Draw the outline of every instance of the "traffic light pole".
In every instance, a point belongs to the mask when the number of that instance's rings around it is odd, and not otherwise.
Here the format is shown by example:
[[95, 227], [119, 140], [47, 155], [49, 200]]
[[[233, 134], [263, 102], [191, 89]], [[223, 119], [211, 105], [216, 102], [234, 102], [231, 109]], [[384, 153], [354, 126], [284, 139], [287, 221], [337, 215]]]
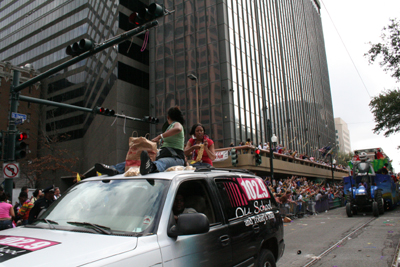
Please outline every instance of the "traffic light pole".
[[[21, 74], [19, 70], [14, 70], [13, 77], [13, 82], [10, 88], [11, 104], [10, 108], [9, 121], [8, 129], [9, 135], [8, 140], [6, 145], [8, 145], [7, 153], [6, 157], [9, 162], [15, 162], [15, 153], [16, 135], [17, 129], [16, 125], [15, 120], [12, 116], [12, 113], [18, 113], [18, 104], [19, 92], [12, 90], [19, 85], [20, 78]], [[12, 200], [13, 182], [13, 178], [5, 178], [4, 187], [5, 192], [9, 194], [11, 200]]]
[[18, 92], [52, 75], [60, 71], [65, 69], [65, 68], [74, 64], [95, 54], [129, 39], [130, 38], [158, 25], [158, 21], [153, 21], [144, 25], [123, 33], [99, 45], [92, 49], [61, 64], [29, 80], [24, 83], [15, 86], [13, 90], [14, 92]]

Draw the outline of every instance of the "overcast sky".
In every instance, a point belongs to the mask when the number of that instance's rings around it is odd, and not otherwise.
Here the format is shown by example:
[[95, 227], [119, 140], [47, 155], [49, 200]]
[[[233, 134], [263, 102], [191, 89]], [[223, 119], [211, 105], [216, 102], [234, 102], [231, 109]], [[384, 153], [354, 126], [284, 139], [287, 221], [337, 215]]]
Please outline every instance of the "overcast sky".
[[[388, 25], [390, 18], [400, 18], [400, 0], [384, 0], [380, 1], [364, 0], [321, 0], [321, 14], [324, 34], [333, 104], [334, 117], [340, 117], [348, 124], [352, 150], [367, 148], [381, 147], [388, 156], [393, 160], [392, 164], [396, 172], [400, 172], [400, 150], [395, 149], [400, 143], [400, 133], [386, 138], [382, 134], [378, 135], [371, 132], [375, 125], [373, 116], [368, 105], [372, 97], [376, 96], [384, 90], [400, 87], [400, 83], [398, 83], [376, 63], [369, 65], [367, 58], [363, 56], [370, 48], [369, 42], [375, 43], [379, 42], [383, 27]], [[346, 47], [350, 55], [346, 51]]]

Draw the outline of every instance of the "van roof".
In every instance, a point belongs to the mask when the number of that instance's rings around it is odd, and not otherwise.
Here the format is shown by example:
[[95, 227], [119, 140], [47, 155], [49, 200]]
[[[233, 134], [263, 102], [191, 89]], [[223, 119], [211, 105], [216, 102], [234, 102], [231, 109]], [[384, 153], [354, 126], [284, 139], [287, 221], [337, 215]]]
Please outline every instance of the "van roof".
[[173, 171], [153, 173], [145, 175], [133, 176], [129, 176], [125, 177], [124, 174], [120, 174], [113, 176], [109, 176], [105, 175], [87, 178], [83, 181], [95, 180], [114, 179], [145, 179], [149, 178], [154, 179], [158, 179], [173, 180], [175, 177], [192, 173], [205, 174], [214, 173], [212, 174], [219, 173], [234, 173], [240, 175], [246, 174], [249, 175], [254, 175], [253, 173], [247, 170], [237, 169], [225, 169], [205, 168], [200, 168], [202, 169], [191, 170]]

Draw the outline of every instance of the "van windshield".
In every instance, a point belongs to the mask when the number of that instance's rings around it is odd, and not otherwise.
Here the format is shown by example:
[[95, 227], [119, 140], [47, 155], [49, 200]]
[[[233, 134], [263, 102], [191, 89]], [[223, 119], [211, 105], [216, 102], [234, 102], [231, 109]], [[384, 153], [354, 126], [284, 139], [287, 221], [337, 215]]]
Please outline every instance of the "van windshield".
[[135, 233], [141, 233], [150, 228], [154, 228], [157, 224], [157, 219], [160, 215], [160, 207], [164, 201], [165, 196], [170, 182], [163, 180], [152, 180], [140, 179], [124, 180], [119, 180], [84, 181], [79, 183], [65, 194], [62, 198], [53, 204], [39, 219], [35, 224], [51, 222], [54, 227], [63, 226], [71, 226], [90, 227], [94, 224], [102, 227], [107, 231], [121, 231]]

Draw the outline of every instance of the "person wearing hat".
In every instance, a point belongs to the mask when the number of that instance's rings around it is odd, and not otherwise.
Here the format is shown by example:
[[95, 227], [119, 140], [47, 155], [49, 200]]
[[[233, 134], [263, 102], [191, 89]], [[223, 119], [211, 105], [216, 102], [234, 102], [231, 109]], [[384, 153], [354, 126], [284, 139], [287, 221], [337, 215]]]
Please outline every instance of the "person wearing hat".
[[36, 220], [41, 211], [48, 208], [54, 201], [54, 186], [50, 186], [43, 190], [44, 196], [36, 201], [33, 208], [31, 210], [29, 214], [28, 224], [29, 223], [30, 224]]

